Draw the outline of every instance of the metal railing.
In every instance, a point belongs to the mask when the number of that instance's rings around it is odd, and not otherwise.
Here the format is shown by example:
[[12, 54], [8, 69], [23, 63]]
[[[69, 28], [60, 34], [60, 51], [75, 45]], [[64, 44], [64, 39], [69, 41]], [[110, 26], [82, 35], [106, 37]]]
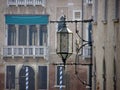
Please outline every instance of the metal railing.
[[45, 46], [5, 46], [4, 48], [3, 46], [2, 52], [2, 56], [5, 57], [41, 57], [46, 58], [47, 52], [47, 47]]
[[24, 6], [29, 5], [34, 5], [32, 6], [40, 5], [45, 6], [46, 0], [7, 0], [7, 4], [8, 6], [13, 5], [17, 5], [15, 6], [22, 5], [26, 5]]
[[86, 0], [87, 5], [88, 4], [92, 4], [93, 2], [93, 0]]

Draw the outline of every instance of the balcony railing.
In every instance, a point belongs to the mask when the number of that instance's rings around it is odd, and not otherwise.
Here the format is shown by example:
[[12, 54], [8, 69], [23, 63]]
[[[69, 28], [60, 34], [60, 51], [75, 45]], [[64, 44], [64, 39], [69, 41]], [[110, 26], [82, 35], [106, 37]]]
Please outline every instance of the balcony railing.
[[32, 58], [37, 57], [41, 57], [46, 58], [47, 54], [47, 47], [43, 46], [5, 46], [7, 47], [3, 47], [2, 54], [3, 57], [34, 57]]
[[46, 0], [7, 0], [7, 4], [8, 6], [13, 5], [17, 5], [15, 6], [22, 5], [26, 5], [24, 6], [29, 5], [34, 5], [32, 6], [40, 5], [45, 6]]
[[86, 0], [87, 5], [88, 4], [92, 4], [93, 2], [93, 0]]

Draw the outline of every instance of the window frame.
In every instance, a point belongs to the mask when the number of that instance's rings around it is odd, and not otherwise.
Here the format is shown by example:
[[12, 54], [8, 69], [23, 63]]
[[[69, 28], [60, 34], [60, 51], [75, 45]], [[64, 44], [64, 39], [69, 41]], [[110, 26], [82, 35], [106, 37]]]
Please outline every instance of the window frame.
[[[73, 10], [73, 20], [81, 20], [82, 18], [82, 11], [80, 10]], [[80, 13], [80, 17], [78, 18], [77, 19], [75, 13], [78, 12]]]
[[105, 24], [107, 24], [108, 14], [108, 0], [104, 0], [103, 3], [103, 18], [102, 22]]
[[94, 0], [94, 24], [97, 24], [98, 16], [98, 0]]
[[115, 9], [115, 17], [114, 15], [115, 19], [117, 19], [119, 18], [119, 3], [120, 1], [119, 0], [115, 0], [115, 7], [114, 5]]
[[[12, 89], [16, 89], [16, 66], [15, 65], [6, 65], [5, 70], [6, 74], [5, 72], [5, 81], [8, 81], [7, 78], [7, 67], [11, 67], [14, 66], [15, 71], [14, 72], [15, 75], [13, 76], [15, 77], [14, 80], [14, 86], [15, 84], [14, 88], [10, 88]], [[8, 88], [7, 87], [7, 82], [5, 84], [5, 89], [10, 89]]]
[[[7, 36], [10, 38], [7, 38], [7, 45], [11, 45], [10, 46], [12, 45], [16, 45], [17, 37], [16, 39], [17, 35], [16, 25], [12, 24], [8, 24]], [[11, 36], [14, 34], [13, 39], [14, 39], [13, 41]], [[13, 27], [10, 26], [14, 26], [14, 30], [11, 30]], [[14, 40], [15, 40], [15, 41], [14, 42]], [[12, 41], [12, 42], [11, 43], [11, 41]]]
[[103, 63], [103, 90], [106, 90], [107, 86], [106, 88], [106, 77], [107, 79], [106, 74], [106, 63], [105, 58], [104, 56]]
[[116, 72], [116, 58], [114, 56], [113, 65], [113, 84], [114, 90], [116, 90], [117, 77], [115, 76], [117, 75]]
[[[49, 74], [48, 76], [49, 72], [48, 65], [39, 65], [38, 68], [38, 76], [39, 74], [39, 68], [42, 67], [46, 67], [47, 69], [47, 82], [46, 80], [47, 84], [46, 83], [47, 86], [45, 90], [48, 90], [49, 85], [48, 84], [49, 78]], [[41, 90], [42, 90], [44, 89], [39, 88], [39, 84], [36, 85], [38, 85], [37, 88]], [[38, 80], [37, 83], [39, 83], [39, 79]], [[39, 75], [38, 77], [36, 78], [39, 78]]]
[[28, 37], [29, 41], [28, 45], [31, 46], [36, 46], [38, 43], [38, 33], [37, 26], [35, 25], [29, 25], [29, 29], [28, 32], [29, 30]]
[[[18, 45], [21, 46], [27, 46], [27, 42], [28, 38], [27, 36], [28, 36], [27, 30], [28, 32], [27, 25], [19, 25], [18, 28]], [[23, 41], [23, 38], [24, 38], [25, 41]], [[24, 37], [22, 36], [26, 36]], [[22, 26], [22, 27], [21, 28], [21, 26]], [[23, 29], [25, 30], [22, 30]], [[24, 31], [25, 31], [25, 32], [24, 33]]]
[[[19, 42], [20, 39], [19, 34], [20, 36], [19, 30], [20, 32], [19, 27], [22, 25], [16, 24], [18, 25], [14, 24], [11, 25], [14, 25], [15, 26], [16, 38], [15, 43], [16, 44], [12, 45], [8, 43], [9, 37], [9, 33], [8, 35], [9, 31], [9, 26], [10, 24], [6, 24], [7, 29], [6, 30], [6, 37], [7, 35], [6, 40], [6, 45], [9, 46], [45, 46], [43, 45], [47, 46], [48, 42], [48, 29], [47, 24], [42, 25], [42, 24], [37, 25], [39, 24], [34, 24], [36, 28], [36, 33], [37, 37], [34, 39], [36, 39], [34, 44], [31, 45], [29, 39], [30, 41], [30, 26], [32, 25], [23, 25], [27, 28], [25, 29], [27, 34], [26, 35], [26, 43], [24, 45], [20, 44], [20, 40]], [[45, 31], [41, 29], [41, 26], [45, 26]], [[41, 32], [42, 35], [40, 35]]]
[[[39, 42], [38, 40], [39, 44], [39, 45], [43, 46], [44, 44], [47, 45], [48, 36], [47, 38], [48, 34], [47, 25], [40, 25], [39, 30], [39, 37], [38, 35], [39, 39]], [[46, 35], [46, 43], [44, 43], [45, 41], [44, 35], [45, 37]], [[44, 30], [44, 28], [45, 28], [45, 29]], [[41, 36], [41, 34], [42, 34], [42, 35]]]
[[120, 2], [119, 4], [120, 1], [119, 0], [115, 0], [114, 3], [114, 12], [113, 21], [114, 23], [118, 23], [119, 21], [119, 16], [120, 18], [119, 14], [119, 10]]

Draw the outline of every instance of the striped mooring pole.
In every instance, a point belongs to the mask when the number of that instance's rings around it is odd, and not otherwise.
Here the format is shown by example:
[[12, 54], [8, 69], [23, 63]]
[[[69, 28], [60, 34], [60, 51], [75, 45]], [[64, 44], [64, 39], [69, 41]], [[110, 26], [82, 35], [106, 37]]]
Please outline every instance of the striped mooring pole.
[[62, 90], [63, 78], [63, 70], [61, 69], [63, 69], [61, 65], [60, 67], [60, 71], [59, 69], [60, 73], [60, 79], [59, 77], [60, 81], [60, 90]]
[[25, 74], [26, 78], [26, 90], [28, 90], [29, 86], [28, 83], [29, 85], [29, 80], [28, 82], [29, 78], [28, 75], [29, 77], [28, 67], [26, 67], [26, 76]]

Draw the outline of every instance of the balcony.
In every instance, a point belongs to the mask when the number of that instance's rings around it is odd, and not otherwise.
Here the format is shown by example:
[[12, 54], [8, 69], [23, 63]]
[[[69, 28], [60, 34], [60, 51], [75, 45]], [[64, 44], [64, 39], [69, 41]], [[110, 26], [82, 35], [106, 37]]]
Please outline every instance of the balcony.
[[7, 0], [7, 5], [9, 6], [13, 5], [17, 6], [22, 5], [26, 6], [29, 5], [34, 5], [32, 6], [40, 5], [44, 7], [45, 7], [46, 1], [47, 0]]
[[7, 47], [3, 47], [2, 52], [2, 56], [5, 57], [13, 57], [11, 58], [18, 57], [24, 57], [22, 58], [27, 57], [33, 57], [33, 58], [37, 57], [41, 57], [45, 59], [48, 57], [46, 57], [47, 55], [47, 50], [48, 52], [47, 47], [43, 46], [5, 46]]

